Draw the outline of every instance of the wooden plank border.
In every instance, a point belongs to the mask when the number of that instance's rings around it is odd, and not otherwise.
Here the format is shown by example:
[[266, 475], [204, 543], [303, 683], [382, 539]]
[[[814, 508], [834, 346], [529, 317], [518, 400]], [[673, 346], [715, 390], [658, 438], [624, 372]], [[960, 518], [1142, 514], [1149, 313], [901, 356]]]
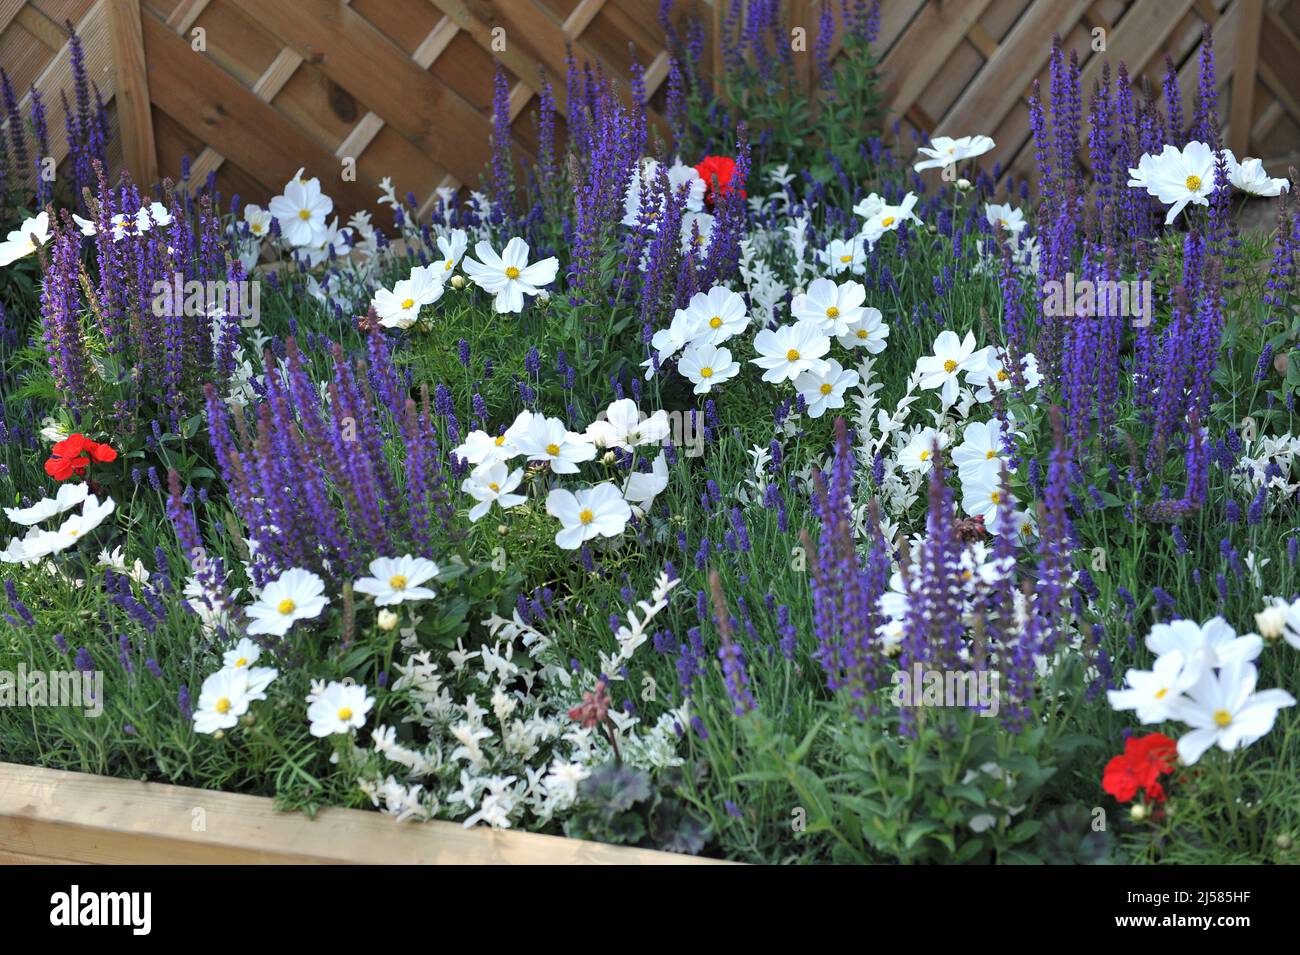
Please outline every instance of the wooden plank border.
[[470, 828], [444, 821], [399, 824], [387, 815], [350, 809], [323, 809], [315, 817], [277, 811], [269, 798], [134, 781], [0, 762], [0, 863], [287, 864], [726, 864], [713, 860], [523, 832]]

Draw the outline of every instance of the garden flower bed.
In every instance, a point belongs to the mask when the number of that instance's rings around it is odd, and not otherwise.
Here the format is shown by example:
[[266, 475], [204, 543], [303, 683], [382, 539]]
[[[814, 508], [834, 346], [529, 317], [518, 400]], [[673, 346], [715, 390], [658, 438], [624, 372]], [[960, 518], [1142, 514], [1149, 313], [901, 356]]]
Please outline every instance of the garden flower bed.
[[[667, 3], [666, 142], [649, 119], [641, 76], [621, 90], [599, 70], [571, 63], [561, 124], [549, 81], [539, 97], [536, 149], [520, 156], [505, 73], [495, 79], [493, 158], [480, 191], [444, 191], [430, 213], [384, 178], [372, 208], [341, 217], [330, 194], [336, 169], [301, 169], [275, 196], [220, 197], [211, 183], [109, 181], [104, 119], [77, 73], [69, 182], [23, 184], [48, 135], [41, 113], [7, 124], [0, 324], [0, 562], [0, 854], [13, 860], [656, 861], [1003, 863], [1290, 861], [1300, 832], [1295, 692], [1300, 683], [1300, 438], [1297, 431], [1300, 224], [1289, 180], [1224, 147], [1210, 33], [1188, 111], [1173, 66], [1159, 89], [1135, 82], [1118, 62], [1092, 91], [1057, 40], [1048, 84], [1030, 94], [1033, 183], [986, 163], [996, 143], [977, 126], [930, 137], [880, 115], [875, 4], [822, 4], [815, 99], [794, 80], [786, 24], [754, 2], [724, 24], [722, 69], [702, 72], [703, 27]], [[1241, 229], [1238, 207], [1266, 202], [1276, 227]]]

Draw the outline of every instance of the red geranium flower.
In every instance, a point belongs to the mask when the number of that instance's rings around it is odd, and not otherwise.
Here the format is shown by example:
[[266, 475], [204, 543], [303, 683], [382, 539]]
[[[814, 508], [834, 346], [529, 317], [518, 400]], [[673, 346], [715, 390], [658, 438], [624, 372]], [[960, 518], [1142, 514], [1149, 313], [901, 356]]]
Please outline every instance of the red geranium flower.
[[1175, 742], [1162, 734], [1154, 733], [1141, 738], [1131, 737], [1127, 740], [1124, 754], [1112, 758], [1106, 766], [1102, 781], [1103, 789], [1123, 803], [1134, 799], [1140, 788], [1147, 798], [1156, 802], [1164, 802], [1166, 795], [1158, 777], [1173, 771], [1177, 754]]
[[[725, 196], [731, 192], [731, 182], [735, 176], [736, 166], [734, 159], [722, 156], [707, 156], [694, 168], [706, 185], [705, 201], [712, 208], [718, 196]], [[742, 188], [739, 193], [743, 199], [747, 195]]]
[[78, 432], [55, 444], [52, 449], [52, 456], [45, 462], [44, 467], [48, 475], [58, 481], [66, 480], [75, 474], [84, 475], [92, 461], [98, 463], [109, 463], [116, 459], [118, 452], [106, 443], [96, 443]]

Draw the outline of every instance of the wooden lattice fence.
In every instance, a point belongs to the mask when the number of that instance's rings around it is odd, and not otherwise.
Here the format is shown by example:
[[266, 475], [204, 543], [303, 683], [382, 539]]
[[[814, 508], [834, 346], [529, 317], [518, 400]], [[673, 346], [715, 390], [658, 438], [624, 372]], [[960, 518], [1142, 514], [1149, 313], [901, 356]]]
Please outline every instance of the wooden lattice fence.
[[[111, 106], [117, 140], [113, 160], [144, 181], [179, 172], [182, 155], [192, 157], [192, 180], [215, 173], [221, 192], [264, 202], [302, 165], [322, 177], [342, 212], [373, 205], [381, 177], [430, 204], [438, 187], [477, 183], [488, 157], [494, 57], [512, 76], [511, 111], [516, 148], [525, 156], [534, 148], [539, 65], [553, 78], [562, 113], [566, 45], [626, 84], [634, 57], [645, 69], [646, 87], [661, 100], [669, 66], [654, 0], [44, 0], [0, 0], [0, 61], [19, 89], [38, 88], [50, 109], [51, 150], [60, 162], [67, 151], [58, 94], [71, 85], [64, 21], [77, 24], [92, 79]], [[1300, 0], [883, 0], [878, 50], [884, 61], [886, 105], [908, 125], [938, 134], [990, 133], [999, 145], [987, 160], [1023, 172], [1031, 162], [1026, 97], [1035, 77], [1045, 81], [1051, 35], [1057, 32], [1084, 63], [1085, 90], [1099, 77], [1102, 60], [1122, 61], [1158, 86], [1166, 54], [1178, 63], [1190, 112], [1203, 24], [1211, 23], [1219, 67], [1220, 108], [1228, 142], [1239, 154], [1261, 156], [1276, 175], [1300, 153]], [[698, 15], [710, 33], [705, 56], [716, 63], [718, 26], [732, 0], [677, 0], [673, 16]], [[814, 36], [825, 0], [789, 0], [785, 15]], [[356, 162], [355, 182], [327, 173], [349, 156]], [[798, 63], [801, 80], [814, 83], [810, 52]], [[1106, 52], [1093, 52], [1098, 29], [1104, 32]]]

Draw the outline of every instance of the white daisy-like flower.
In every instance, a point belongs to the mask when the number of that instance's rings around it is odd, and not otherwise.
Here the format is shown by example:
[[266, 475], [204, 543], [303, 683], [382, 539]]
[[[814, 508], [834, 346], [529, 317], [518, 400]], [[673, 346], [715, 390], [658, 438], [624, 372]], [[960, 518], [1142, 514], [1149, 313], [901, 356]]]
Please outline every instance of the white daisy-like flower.
[[924, 389], [940, 389], [943, 402], [947, 406], [955, 402], [960, 385], [959, 376], [967, 371], [987, 369], [988, 363], [988, 348], [976, 351], [976, 343], [973, 333], [968, 332], [964, 339], [959, 339], [954, 331], [946, 329], [936, 337], [932, 355], [918, 358], [917, 370], [922, 375], [920, 386]]
[[687, 344], [719, 345], [748, 328], [750, 320], [742, 296], [722, 286], [716, 286], [706, 293], [696, 293], [687, 305], [684, 327], [693, 329], [694, 333]]
[[562, 527], [555, 537], [556, 545], [564, 549], [575, 549], [596, 536], [613, 537], [621, 533], [632, 516], [629, 505], [616, 485], [606, 482], [591, 488], [572, 492], [557, 487], [549, 493], [546, 504], [546, 512], [560, 521]]
[[27, 219], [15, 230], [9, 232], [5, 241], [0, 244], [0, 267], [6, 266], [34, 252], [38, 246], [44, 246], [49, 240], [49, 212], [42, 211], [37, 216]]
[[970, 480], [962, 480], [962, 510], [969, 516], [982, 518], [985, 527], [990, 533], [1001, 534], [1000, 509], [1003, 495], [1010, 492], [1004, 491], [1001, 485], [1000, 476], [994, 477], [985, 472]]
[[818, 278], [810, 283], [806, 292], [794, 296], [791, 302], [791, 315], [801, 323], [808, 323], [820, 333], [829, 336], [844, 336], [861, 320], [867, 310], [862, 305], [867, 294], [863, 285], [855, 281], [848, 281], [838, 284], [828, 279]]
[[690, 251], [693, 246], [698, 256], [704, 256], [708, 250], [716, 220], [712, 214], [705, 212], [689, 212], [682, 217], [681, 232], [681, 249], [683, 253]]
[[409, 278], [397, 282], [392, 290], [380, 288], [375, 294], [373, 305], [382, 326], [390, 328], [409, 328], [416, 321], [423, 306], [435, 302], [442, 296], [444, 289], [442, 282], [429, 270], [418, 268], [412, 270]]
[[498, 462], [485, 467], [481, 466], [462, 482], [462, 491], [474, 498], [477, 503], [468, 511], [470, 522], [476, 522], [487, 514], [495, 501], [503, 510], [525, 503], [526, 496], [512, 493], [522, 481], [523, 468], [510, 471], [505, 463]]
[[754, 346], [760, 357], [749, 361], [764, 369], [762, 380], [776, 383], [794, 379], [807, 370], [825, 371], [823, 357], [830, 349], [830, 339], [808, 323], [800, 322], [793, 325], [780, 326], [776, 330], [762, 329], [755, 338]]
[[1201, 655], [1211, 667], [1238, 661], [1249, 662], [1258, 658], [1263, 646], [1262, 638], [1255, 634], [1238, 635], [1234, 628], [1221, 617], [1216, 616], [1202, 624], [1184, 619], [1155, 624], [1145, 640], [1147, 647], [1158, 656], [1178, 650], [1188, 659]]
[[1019, 235], [1027, 226], [1022, 210], [1013, 207], [1009, 204], [1003, 204], [985, 203], [985, 218], [995, 229], [999, 227], [1011, 235]]
[[863, 348], [872, 354], [878, 354], [885, 349], [890, 331], [890, 327], [883, 323], [882, 313], [874, 307], [864, 307], [858, 319], [850, 324], [845, 333], [837, 337], [838, 344], [846, 348]]
[[375, 698], [367, 696], [366, 686], [331, 682], [322, 692], [309, 697], [307, 716], [310, 722], [309, 732], [314, 736], [320, 738], [338, 734], [346, 734], [365, 725], [366, 716], [375, 703]]
[[506, 432], [493, 437], [482, 430], [474, 430], [467, 434], [464, 441], [452, 451], [455, 456], [475, 466], [488, 467], [508, 460], [518, 455], [519, 451], [510, 444]]
[[1275, 197], [1289, 190], [1290, 182], [1285, 178], [1270, 178], [1263, 166], [1262, 160], [1255, 158], [1246, 158], [1239, 162], [1230, 162], [1229, 178], [1232, 185], [1247, 194], [1263, 197]]
[[499, 256], [487, 241], [479, 241], [474, 248], [478, 259], [466, 257], [462, 261], [465, 273], [483, 290], [495, 296], [494, 308], [497, 313], [517, 313], [522, 311], [526, 296], [535, 296], [555, 280], [558, 269], [558, 260], [552, 256], [532, 264], [528, 264], [529, 246], [522, 238], [512, 237]]
[[1116, 711], [1134, 710], [1139, 721], [1143, 723], [1161, 723], [1171, 718], [1171, 705], [1201, 677], [1201, 665], [1190, 664], [1180, 651], [1173, 651], [1157, 658], [1151, 671], [1130, 669], [1125, 674], [1126, 687], [1118, 690], [1109, 690], [1107, 694], [1110, 705]]
[[249, 679], [248, 670], [224, 668], [207, 677], [202, 686], [192, 718], [196, 732], [209, 734], [236, 726], [240, 717], [246, 713], [252, 700], [249, 690]]
[[[1012, 374], [992, 349], [987, 351], [986, 361], [983, 367], [975, 367], [965, 372], [965, 384], [975, 390], [975, 399], [983, 404], [992, 400], [995, 391], [1000, 392], [1008, 390], [1013, 384]], [[1022, 375], [1026, 392], [1035, 389], [1042, 381], [1035, 355], [1028, 353], [1021, 359]]]
[[918, 431], [899, 455], [899, 463], [904, 471], [927, 474], [933, 466], [934, 455], [936, 444], [941, 451], [949, 445], [948, 435], [929, 426]]
[[1226, 752], [1251, 745], [1271, 730], [1280, 709], [1296, 705], [1296, 699], [1284, 690], [1276, 689], [1255, 692], [1258, 671], [1252, 663], [1236, 660], [1222, 666], [1217, 673], [1210, 667], [1205, 668], [1197, 681], [1170, 708], [1172, 718], [1188, 724], [1193, 729], [1178, 740], [1177, 747], [1180, 759], [1187, 765], [1194, 765], [1213, 744]]
[[927, 158], [916, 162], [913, 167], [914, 171], [920, 172], [932, 168], [943, 168], [985, 154], [995, 147], [994, 139], [983, 135], [974, 135], [957, 138], [943, 137], [932, 137], [929, 146], [918, 147], [918, 152]]
[[[651, 347], [657, 355], [660, 366], [674, 356], [682, 349], [703, 335], [706, 329], [703, 312], [686, 309], [677, 309], [667, 328], [656, 331], [651, 340]], [[651, 358], [642, 363], [647, 370], [646, 379], [653, 377], [655, 364]]]
[[952, 460], [957, 467], [961, 480], [973, 482], [987, 477], [995, 483], [999, 482], [1002, 468], [1003, 430], [1000, 422], [995, 419], [985, 422], [974, 421], [967, 424], [963, 433], [963, 442], [953, 450]]
[[817, 252], [818, 260], [830, 275], [839, 275], [845, 272], [861, 275], [865, 272], [867, 256], [866, 242], [862, 236], [856, 236], [847, 240], [833, 239], [825, 249]]
[[668, 437], [670, 430], [667, 412], [660, 410], [649, 416], [643, 416], [632, 398], [614, 400], [596, 421], [592, 421], [584, 435], [598, 448], [620, 448], [629, 452], [639, 445], [659, 442]]
[[233, 649], [223, 653], [223, 665], [228, 668], [238, 669], [243, 668], [250, 668], [259, 658], [261, 654], [261, 647], [249, 638], [245, 637], [240, 639]]
[[694, 385], [694, 394], [707, 394], [716, 386], [736, 376], [740, 370], [740, 365], [733, 360], [729, 349], [706, 344], [689, 346], [682, 354], [678, 362], [678, 371]]
[[578, 463], [593, 460], [596, 454], [595, 445], [584, 435], [568, 431], [563, 422], [556, 418], [547, 418], [536, 415], [531, 417], [524, 428], [508, 439], [530, 461], [544, 461], [551, 465], [552, 472], [559, 474], [573, 474], [579, 472]]
[[910, 191], [898, 205], [884, 204], [876, 214], [865, 222], [860, 234], [866, 242], [874, 245], [884, 233], [897, 230], [905, 221], [921, 222], [912, 211], [919, 198]]
[[435, 598], [436, 592], [420, 585], [437, 576], [439, 569], [435, 562], [408, 554], [398, 558], [380, 557], [370, 562], [369, 569], [372, 576], [360, 578], [353, 586], [355, 592], [374, 596], [376, 607]]
[[1158, 156], [1143, 154], [1136, 169], [1130, 168], [1128, 186], [1142, 189], [1162, 202], [1171, 206], [1164, 223], [1170, 224], [1188, 204], [1207, 205], [1215, 187], [1216, 154], [1205, 144], [1194, 140], [1182, 149], [1166, 144]]
[[243, 221], [247, 224], [249, 233], [254, 239], [265, 239], [269, 234], [273, 217], [270, 211], [256, 204], [250, 203], [243, 208]]
[[326, 218], [333, 209], [333, 200], [321, 193], [318, 180], [312, 179], [304, 182], [296, 178], [286, 185], [284, 193], [273, 198], [269, 205], [269, 211], [278, 221], [282, 236], [291, 246], [306, 247], [318, 244], [318, 237], [326, 230]]
[[68, 510], [84, 502], [89, 492], [89, 486], [84, 483], [66, 483], [61, 485], [54, 498], [45, 498], [26, 508], [4, 508], [4, 513], [12, 522], [25, 526], [32, 526]]
[[665, 453], [661, 450], [653, 461], [650, 472], [633, 471], [625, 482], [623, 496], [633, 507], [634, 512], [643, 513], [658, 495], [667, 487], [669, 476]]
[[843, 407], [845, 403], [844, 396], [846, 390], [856, 386], [860, 379], [856, 371], [846, 370], [834, 359], [827, 359], [823, 370], [819, 371], [812, 369], [802, 372], [794, 381], [794, 386], [804, 400], [809, 418], [820, 418], [827, 410]]
[[324, 595], [324, 583], [318, 575], [301, 568], [291, 568], [263, 588], [258, 600], [246, 610], [251, 621], [247, 628], [249, 635], [266, 634], [284, 636], [297, 620], [316, 618], [329, 602]]
[[434, 262], [429, 268], [445, 277], [451, 273], [461, 261], [468, 247], [468, 236], [464, 229], [455, 229], [445, 236], [440, 235], [437, 239], [437, 246], [442, 255], [441, 259]]

